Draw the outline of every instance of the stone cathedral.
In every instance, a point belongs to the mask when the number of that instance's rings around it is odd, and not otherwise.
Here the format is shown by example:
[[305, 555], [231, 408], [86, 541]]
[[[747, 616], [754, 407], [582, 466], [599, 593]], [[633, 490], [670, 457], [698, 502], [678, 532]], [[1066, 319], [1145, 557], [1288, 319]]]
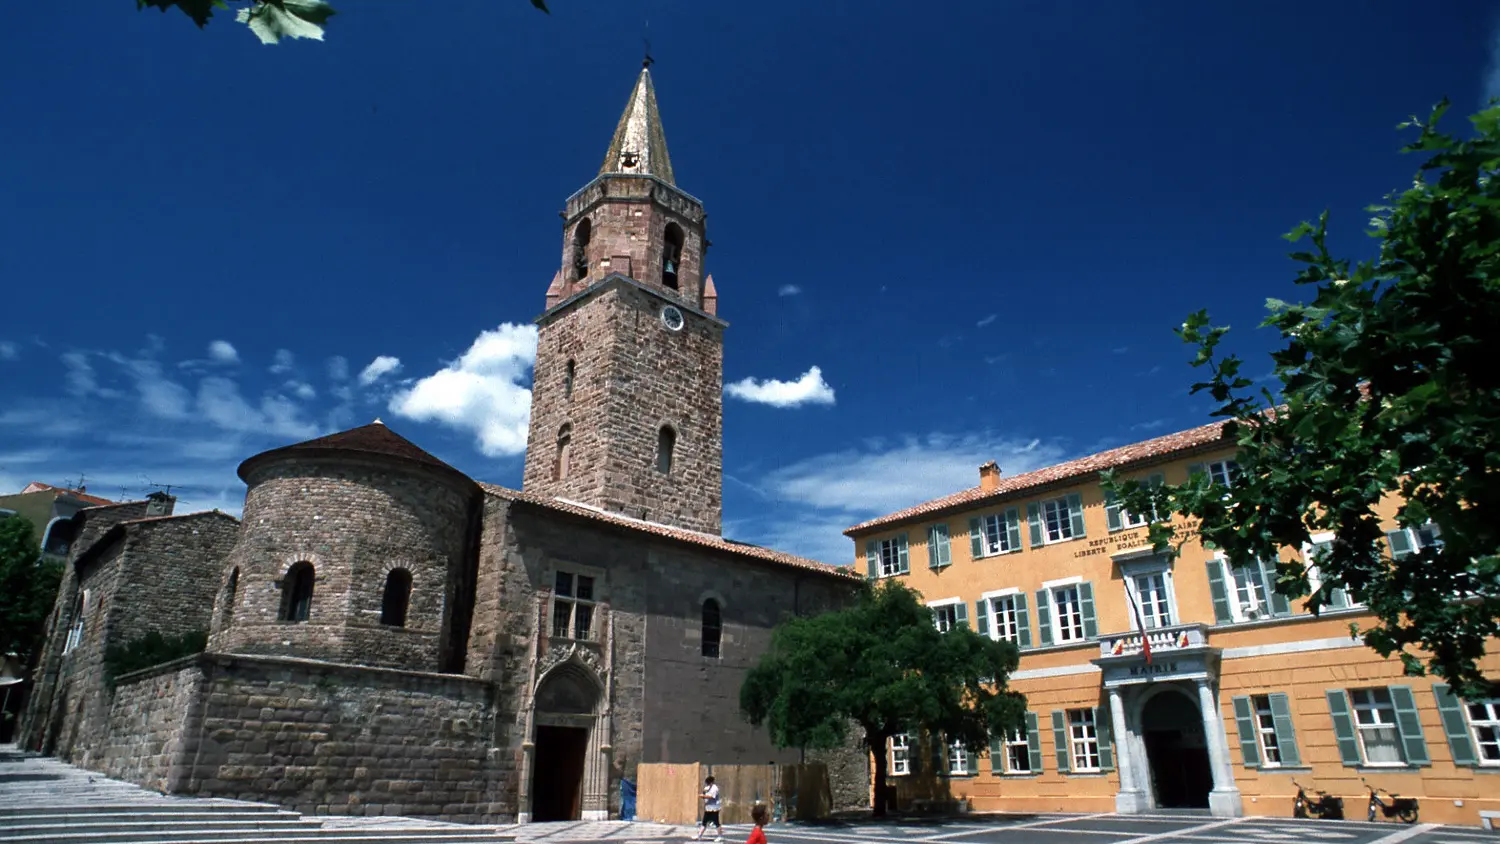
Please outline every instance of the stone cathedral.
[[[704, 206], [676, 184], [649, 71], [641, 70], [599, 172], [565, 202], [561, 267], [544, 294], [522, 490], [476, 482], [378, 422], [252, 456], [238, 468], [247, 490], [241, 521], [216, 512], [174, 515], [169, 498], [84, 509], [64, 527], [72, 547], [20, 737], [24, 745], [103, 773], [174, 793], [262, 800], [317, 814], [398, 814], [484, 822], [611, 818], [618, 812], [619, 782], [644, 762], [760, 763], [797, 760], [738, 717], [738, 686], [779, 620], [839, 605], [858, 581], [850, 571], [722, 537], [722, 347], [725, 328], [713, 280], [707, 273]], [[118, 655], [152, 632], [171, 638], [207, 635], [204, 651], [154, 666], [121, 671]]]

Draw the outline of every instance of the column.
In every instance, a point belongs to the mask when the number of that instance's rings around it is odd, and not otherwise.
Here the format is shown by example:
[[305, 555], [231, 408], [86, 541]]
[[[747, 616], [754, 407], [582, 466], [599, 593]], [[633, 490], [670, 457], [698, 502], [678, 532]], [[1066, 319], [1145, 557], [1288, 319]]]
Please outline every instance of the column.
[[1215, 692], [1205, 677], [1196, 681], [1202, 715], [1205, 740], [1209, 755], [1214, 784], [1209, 796], [1211, 814], [1217, 817], [1239, 817], [1243, 815], [1243, 806], [1240, 793], [1234, 781], [1223, 723]]
[[1117, 768], [1120, 780], [1120, 790], [1116, 797], [1117, 812], [1123, 814], [1133, 814], [1145, 812], [1148, 808], [1146, 797], [1139, 787], [1135, 766], [1137, 757], [1133, 752], [1131, 735], [1127, 731], [1127, 719], [1119, 688], [1108, 688], [1112, 726], [1116, 744]]

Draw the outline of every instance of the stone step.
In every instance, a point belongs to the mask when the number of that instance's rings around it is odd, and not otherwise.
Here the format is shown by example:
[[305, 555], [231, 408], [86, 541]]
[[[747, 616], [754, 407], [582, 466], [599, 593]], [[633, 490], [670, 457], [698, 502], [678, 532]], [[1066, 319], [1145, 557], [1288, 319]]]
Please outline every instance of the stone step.
[[195, 815], [181, 816], [159, 815], [155, 817], [141, 817], [133, 815], [44, 816], [10, 819], [0, 818], [0, 840], [5, 840], [9, 835], [20, 834], [40, 835], [44, 832], [60, 834], [103, 832], [115, 830], [130, 832], [196, 830], [239, 830], [322, 829], [321, 821], [306, 819], [294, 813], [287, 817], [205, 818]]
[[211, 817], [220, 819], [301, 818], [299, 813], [281, 809], [273, 805], [242, 803], [218, 804], [202, 804], [183, 800], [150, 804], [99, 805], [0, 807], [0, 826], [28, 819], [75, 819], [82, 822], [88, 822], [100, 817], [163, 819]]
[[384, 828], [372, 826], [361, 828], [274, 831], [268, 830], [250, 830], [207, 832], [200, 829], [185, 829], [173, 832], [127, 833], [117, 832], [7, 836], [4, 840], [9, 844], [133, 844], [137, 842], [170, 842], [174, 844], [315, 844], [464, 844], [468, 842], [514, 842], [515, 835], [480, 829], [470, 831], [441, 828]]

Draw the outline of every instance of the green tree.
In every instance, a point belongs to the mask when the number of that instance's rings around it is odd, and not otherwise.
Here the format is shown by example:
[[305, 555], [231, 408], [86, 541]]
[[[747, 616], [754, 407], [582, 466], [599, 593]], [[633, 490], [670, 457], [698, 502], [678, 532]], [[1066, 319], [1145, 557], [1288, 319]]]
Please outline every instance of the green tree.
[[[843, 747], [851, 721], [863, 730], [862, 742], [874, 757], [876, 794], [882, 794], [887, 772], [886, 746], [891, 735], [924, 730], [962, 744], [975, 755], [987, 747], [991, 732], [1024, 728], [1025, 697], [1006, 689], [1006, 679], [1018, 664], [1019, 653], [1011, 643], [984, 638], [963, 626], [940, 634], [919, 594], [900, 583], [888, 582], [880, 586], [863, 588], [854, 604], [845, 609], [786, 621], [775, 629], [770, 647], [746, 678], [740, 692], [742, 714], [755, 726], [766, 725], [776, 746], [827, 749]], [[884, 815], [884, 802], [876, 799], [875, 815]]]
[[63, 571], [61, 563], [51, 560], [42, 560], [39, 547], [34, 538], [34, 525], [24, 517], [0, 518], [0, 654], [15, 653], [25, 668], [32, 668], [40, 650], [46, 618], [55, 600]]
[[[1435, 673], [1470, 698], [1492, 692], [1478, 663], [1500, 628], [1500, 297], [1500, 111], [1495, 105], [1472, 117], [1473, 136], [1464, 140], [1438, 131], [1446, 100], [1424, 122], [1415, 117], [1398, 128], [1415, 130], [1418, 138], [1403, 150], [1425, 156], [1412, 186], [1374, 207], [1369, 233], [1380, 241], [1377, 257], [1354, 264], [1328, 251], [1326, 214], [1286, 235], [1294, 243], [1306, 238], [1312, 249], [1291, 254], [1303, 267], [1295, 280], [1312, 291], [1311, 305], [1269, 301], [1265, 325], [1280, 332], [1281, 346], [1271, 355], [1280, 393], [1254, 393], [1237, 357], [1219, 352], [1227, 327], [1212, 327], [1206, 312], [1192, 314], [1177, 334], [1197, 350], [1193, 363], [1210, 374], [1191, 390], [1210, 394], [1238, 451], [1239, 475], [1227, 489], [1198, 474], [1182, 485], [1149, 490], [1105, 479], [1135, 512], [1175, 512], [1201, 519], [1201, 535], [1233, 559], [1274, 559], [1283, 547], [1302, 548], [1312, 533], [1332, 531], [1337, 539], [1315, 557], [1320, 586], [1312, 592], [1304, 564], [1279, 562], [1276, 590], [1319, 611], [1338, 588], [1368, 605], [1377, 620], [1370, 630], [1350, 629], [1383, 656], [1399, 655], [1409, 676]], [[1402, 501], [1396, 521], [1413, 532], [1386, 537], [1376, 513], [1376, 505], [1394, 495]], [[1169, 548], [1170, 528], [1160, 523], [1150, 529], [1157, 549]]]
[[[325, 24], [336, 12], [332, 6], [324, 0], [136, 0], [138, 9], [153, 7], [165, 11], [176, 8], [186, 14], [200, 29], [207, 25], [216, 10], [229, 10], [231, 2], [241, 5], [236, 14], [237, 22], [244, 23], [263, 43], [274, 44], [284, 37], [322, 40]], [[545, 13], [549, 12], [544, 0], [530, 0], [532, 6]]]

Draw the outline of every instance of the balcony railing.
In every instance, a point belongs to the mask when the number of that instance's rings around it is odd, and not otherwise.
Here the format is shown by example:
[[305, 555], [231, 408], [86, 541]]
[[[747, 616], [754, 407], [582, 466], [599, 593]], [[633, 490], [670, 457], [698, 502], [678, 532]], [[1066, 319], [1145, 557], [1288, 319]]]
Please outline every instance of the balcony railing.
[[1103, 636], [1100, 640], [1101, 658], [1132, 657], [1141, 654], [1144, 649], [1143, 640], [1148, 641], [1153, 654], [1200, 647], [1207, 644], [1206, 626], [1202, 624], [1185, 624], [1168, 627]]

